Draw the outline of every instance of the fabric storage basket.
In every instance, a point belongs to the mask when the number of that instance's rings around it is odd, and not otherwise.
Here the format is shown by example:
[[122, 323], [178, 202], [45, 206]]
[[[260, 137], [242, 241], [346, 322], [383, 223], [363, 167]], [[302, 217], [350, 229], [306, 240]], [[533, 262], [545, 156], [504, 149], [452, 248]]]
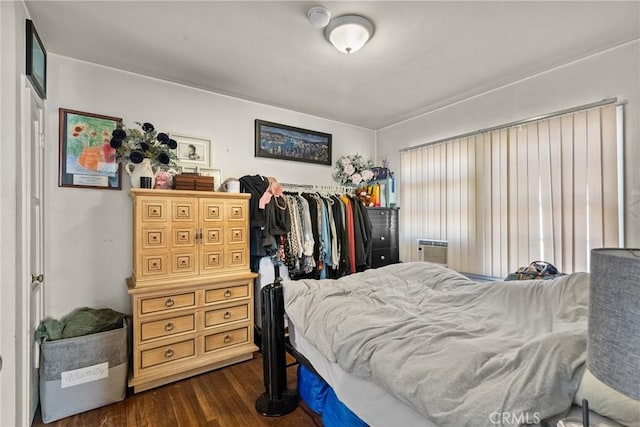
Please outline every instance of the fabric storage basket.
[[128, 324], [125, 318], [122, 328], [99, 333], [52, 341], [44, 340], [41, 346], [40, 373], [40, 395], [42, 418], [43, 422], [47, 423], [85, 411], [123, 400], [126, 394], [128, 369]]

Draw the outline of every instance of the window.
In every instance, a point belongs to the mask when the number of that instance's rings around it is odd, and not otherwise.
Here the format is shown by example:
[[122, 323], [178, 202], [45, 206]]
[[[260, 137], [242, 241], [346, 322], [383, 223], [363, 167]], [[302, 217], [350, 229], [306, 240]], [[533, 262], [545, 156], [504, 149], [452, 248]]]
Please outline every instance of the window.
[[620, 245], [619, 216], [617, 114], [615, 104], [562, 115], [547, 119], [485, 132], [407, 150], [401, 153], [401, 215], [403, 259], [417, 259], [416, 238], [449, 240], [448, 266], [459, 271], [503, 278], [510, 272], [535, 260], [548, 260], [565, 272], [588, 271], [590, 249], [600, 247], [616, 247]]

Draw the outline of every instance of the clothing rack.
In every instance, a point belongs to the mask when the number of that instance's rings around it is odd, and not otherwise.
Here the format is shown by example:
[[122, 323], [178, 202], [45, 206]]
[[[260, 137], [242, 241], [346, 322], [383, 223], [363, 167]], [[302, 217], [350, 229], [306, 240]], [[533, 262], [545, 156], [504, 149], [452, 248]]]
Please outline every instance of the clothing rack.
[[315, 192], [334, 193], [338, 193], [342, 194], [347, 193], [352, 193], [356, 190], [350, 186], [327, 185], [305, 184], [280, 183], [285, 191], [298, 192]]

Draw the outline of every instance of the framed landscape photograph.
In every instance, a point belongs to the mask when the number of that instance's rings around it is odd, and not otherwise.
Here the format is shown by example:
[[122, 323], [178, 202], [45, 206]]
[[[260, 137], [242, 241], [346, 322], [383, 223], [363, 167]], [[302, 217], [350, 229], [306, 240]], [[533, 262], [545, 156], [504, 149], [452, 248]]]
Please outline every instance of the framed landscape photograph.
[[211, 168], [212, 161], [211, 156], [211, 140], [178, 134], [171, 134], [171, 136], [177, 143], [177, 147], [178, 165], [188, 168]]
[[255, 156], [277, 159], [289, 160], [326, 165], [331, 165], [331, 157], [332, 135], [330, 134], [255, 119]]
[[42, 99], [46, 99], [46, 80], [47, 64], [46, 51], [32, 21], [28, 19], [26, 21], [26, 75], [32, 84], [37, 93]]
[[59, 187], [69, 187], [92, 188], [120, 190], [122, 185], [122, 169], [120, 164], [115, 161], [115, 151], [110, 145], [112, 132], [123, 119], [119, 118], [59, 108]]

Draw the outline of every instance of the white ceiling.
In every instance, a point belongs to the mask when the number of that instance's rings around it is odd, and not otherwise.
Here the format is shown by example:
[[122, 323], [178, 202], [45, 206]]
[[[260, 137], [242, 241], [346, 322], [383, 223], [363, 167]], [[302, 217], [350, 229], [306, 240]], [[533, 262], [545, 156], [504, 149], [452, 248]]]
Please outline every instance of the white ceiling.
[[[640, 1], [503, 2], [361, 1], [332, 2], [328, 1], [208, 1], [26, 1], [28, 9], [48, 52], [84, 60], [241, 98], [252, 100], [371, 129], [379, 129], [417, 115], [612, 47], [640, 38]], [[324, 39], [323, 32], [310, 26], [306, 18], [306, 10], [317, 3], [329, 8], [333, 16], [354, 13], [365, 15], [375, 23], [375, 36], [359, 52], [349, 55], [338, 52]]]

